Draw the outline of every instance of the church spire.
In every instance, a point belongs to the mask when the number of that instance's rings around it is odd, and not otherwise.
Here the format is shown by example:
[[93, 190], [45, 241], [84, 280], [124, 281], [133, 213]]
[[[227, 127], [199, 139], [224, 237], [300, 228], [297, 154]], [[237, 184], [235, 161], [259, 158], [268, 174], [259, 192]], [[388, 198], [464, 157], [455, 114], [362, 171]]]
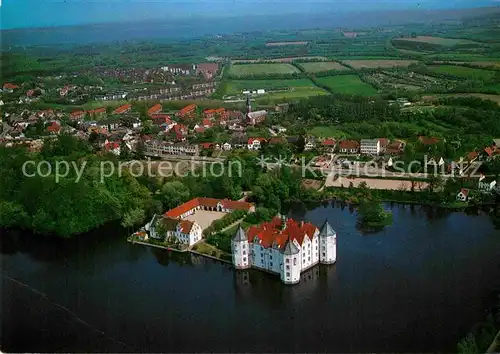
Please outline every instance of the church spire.
[[247, 114], [252, 112], [250, 97], [249, 93], [248, 95], [247, 93], [246, 104]]

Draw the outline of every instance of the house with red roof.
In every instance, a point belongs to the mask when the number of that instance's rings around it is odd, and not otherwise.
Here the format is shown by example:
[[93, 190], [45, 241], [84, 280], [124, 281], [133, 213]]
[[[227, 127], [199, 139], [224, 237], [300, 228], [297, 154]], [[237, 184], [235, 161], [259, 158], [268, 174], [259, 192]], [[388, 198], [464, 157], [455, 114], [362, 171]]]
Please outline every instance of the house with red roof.
[[116, 155], [120, 155], [120, 150], [121, 150], [120, 146], [121, 146], [120, 142], [116, 141], [112, 142], [106, 142], [103, 147], [104, 151], [112, 153]]
[[3, 85], [3, 90], [7, 92], [13, 92], [13, 90], [19, 89], [19, 86], [11, 83], [8, 83], [8, 82]]
[[55, 121], [54, 122], [50, 122], [52, 123], [47, 127], [47, 132], [51, 134], [56, 134], [56, 135], [60, 133], [61, 129], [61, 124]]
[[131, 111], [131, 104], [126, 104], [117, 108], [112, 112], [115, 114], [122, 114], [127, 113]]
[[90, 116], [95, 118], [96, 117], [100, 117], [105, 115], [106, 113], [106, 109], [105, 107], [101, 107], [92, 110], [88, 110], [87, 112]]
[[86, 112], [82, 110], [78, 110], [71, 113], [70, 114], [70, 120], [74, 120], [72, 121], [83, 119], [85, 116]]
[[312, 223], [290, 219], [275, 217], [274, 219], [256, 226], [252, 226], [246, 231], [239, 226], [231, 242], [233, 266], [237, 269], [244, 269], [253, 268], [279, 275], [284, 284], [297, 284], [300, 280], [301, 272], [318, 264], [332, 264], [336, 262], [336, 252], [337, 234], [326, 220], [320, 230]]
[[350, 140], [344, 140], [340, 142], [339, 147], [339, 152], [343, 153], [354, 154], [358, 153], [359, 151], [360, 145], [358, 141]]
[[335, 150], [337, 143], [335, 140], [336, 139], [328, 138], [321, 142], [321, 147], [323, 151], [329, 153], [333, 153]]
[[161, 104], [157, 104], [153, 106], [148, 110], [148, 115], [151, 116], [151, 115], [160, 113], [162, 110], [162, 106]]
[[466, 188], [462, 188], [459, 193], [458, 193], [456, 198], [458, 201], [467, 202], [469, 199], [470, 190]]
[[267, 140], [265, 138], [257, 137], [252, 137], [254, 138], [249, 138], [248, 141], [247, 146], [248, 150], [257, 150], [261, 149], [263, 142], [264, 144]]
[[184, 107], [176, 113], [177, 116], [181, 118], [189, 118], [193, 116], [197, 108], [198, 107], [194, 104], [191, 104]]

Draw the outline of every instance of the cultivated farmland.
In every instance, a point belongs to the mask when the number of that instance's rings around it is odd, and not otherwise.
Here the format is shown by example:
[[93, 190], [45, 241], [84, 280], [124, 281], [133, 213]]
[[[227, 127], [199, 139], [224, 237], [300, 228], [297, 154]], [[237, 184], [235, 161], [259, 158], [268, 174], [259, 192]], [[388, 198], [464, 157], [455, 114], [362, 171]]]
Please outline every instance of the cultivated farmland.
[[407, 67], [412, 64], [419, 62], [415, 60], [346, 60], [341, 62], [355, 69], [372, 68], [384, 68], [403, 67]]
[[456, 45], [476, 44], [480, 45], [480, 43], [471, 40], [463, 39], [448, 38], [428, 36], [418, 36], [414, 38], [398, 38], [393, 41], [405, 41], [425, 43], [449, 47], [458, 46]]
[[337, 93], [362, 95], [369, 96], [377, 94], [377, 90], [370, 85], [365, 83], [356, 75], [340, 75], [336, 76], [330, 76], [318, 78], [317, 79], [318, 84], [323, 85], [327, 87], [333, 92]]
[[273, 63], [271, 64], [244, 64], [232, 65], [229, 71], [229, 74], [239, 77], [258, 75], [286, 74], [290, 74], [300, 72], [298, 68], [290, 64], [282, 63]]
[[309, 42], [305, 41], [289, 41], [287, 42], [272, 42], [266, 43], [266, 46], [271, 47], [276, 46], [280, 46], [297, 45], [305, 45]]
[[451, 65], [439, 65], [437, 66], [428, 66], [429, 70], [435, 73], [446, 74], [452, 75], [458, 77], [467, 79], [490, 80], [495, 76], [495, 71], [487, 70], [483, 69], [473, 68]]
[[339, 71], [350, 70], [350, 69], [336, 62], [324, 61], [326, 62], [313, 62], [299, 63], [298, 65], [303, 68], [304, 71], [308, 73], [325, 72], [323, 71], [337, 70]]

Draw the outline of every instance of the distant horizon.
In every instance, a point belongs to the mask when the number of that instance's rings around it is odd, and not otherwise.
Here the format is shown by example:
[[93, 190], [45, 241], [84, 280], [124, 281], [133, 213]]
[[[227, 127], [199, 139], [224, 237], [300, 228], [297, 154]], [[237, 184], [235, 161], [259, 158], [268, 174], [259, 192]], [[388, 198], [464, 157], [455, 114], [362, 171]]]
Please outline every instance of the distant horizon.
[[0, 30], [34, 30], [48, 28], [72, 27], [130, 23], [190, 20], [204, 18], [239, 18], [243, 16], [298, 15], [306, 16], [348, 13], [387, 12], [413, 10], [451, 10], [471, 8], [494, 7], [500, 6], [500, 0], [453, 0], [444, 2], [439, 0], [386, 0], [382, 1], [370, 0], [359, 1], [353, 0], [317, 0], [297, 2], [289, 0], [278, 1], [256, 0], [201, 0], [195, 2], [191, 0], [158, 0], [154, 1], [136, 0], [115, 0], [87, 2], [80, 0], [71, 0], [47, 2], [38, 0], [4, 0], [0, 8], [1, 13]]

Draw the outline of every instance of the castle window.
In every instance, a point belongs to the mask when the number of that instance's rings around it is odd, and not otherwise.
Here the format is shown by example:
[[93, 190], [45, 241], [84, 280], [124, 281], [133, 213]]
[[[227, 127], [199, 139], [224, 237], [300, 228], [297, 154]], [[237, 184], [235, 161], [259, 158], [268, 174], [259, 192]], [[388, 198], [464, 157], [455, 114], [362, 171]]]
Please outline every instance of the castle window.
[[273, 267], [273, 263], [271, 261], [270, 263], [270, 267]]
[[288, 263], [289, 263], [289, 259], [286, 259], [285, 262]]
[[310, 255], [308, 258], [308, 261], [312, 260], [311, 259]]
[[243, 262], [246, 262], [247, 258], [245, 257], [243, 257]]
[[325, 252], [322, 253], [323, 258], [327, 257], [326, 256]]
[[286, 277], [290, 277], [290, 273], [288, 271], [286, 274]]
[[297, 259], [298, 258], [294, 257], [293, 262], [294, 265], [298, 264], [297, 263]]
[[286, 270], [290, 270], [290, 266], [288, 264], [286, 267]]
[[244, 249], [243, 254], [244, 255], [246, 255], [246, 251]]

